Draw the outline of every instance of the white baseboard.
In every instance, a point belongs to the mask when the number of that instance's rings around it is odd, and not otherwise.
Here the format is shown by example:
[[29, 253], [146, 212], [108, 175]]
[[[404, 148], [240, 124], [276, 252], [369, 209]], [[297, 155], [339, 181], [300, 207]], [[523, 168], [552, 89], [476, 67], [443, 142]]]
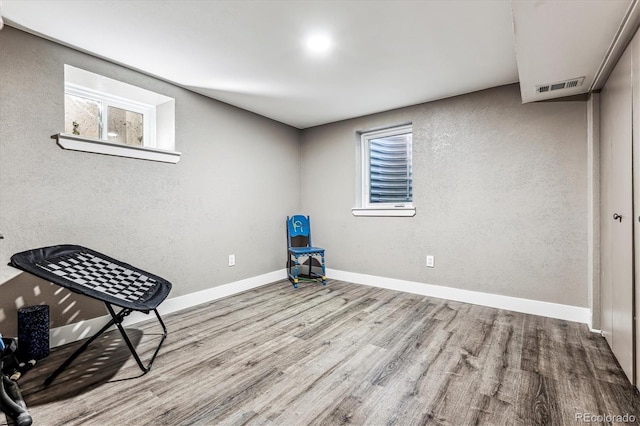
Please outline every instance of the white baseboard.
[[[287, 278], [286, 270], [280, 270], [230, 283], [166, 300], [158, 307], [158, 311], [161, 315], [165, 315], [245, 291]], [[50, 347], [55, 347], [91, 336], [108, 322], [112, 318], [108, 315], [103, 316], [63, 326], [50, 330]], [[127, 326], [146, 320], [156, 318], [153, 313], [148, 315], [140, 312], [134, 312], [122, 323]]]
[[587, 308], [539, 301], [487, 293], [428, 284], [356, 273], [327, 269], [327, 276], [333, 279], [382, 288], [456, 301], [530, 314], [559, 319], [587, 324], [591, 329], [591, 311]]
[[[326, 273], [328, 278], [359, 284], [467, 303], [587, 324], [591, 330], [591, 311], [587, 308], [553, 303], [480, 292], [370, 275], [327, 269]], [[287, 278], [287, 273], [284, 269], [193, 293], [168, 299], [158, 307], [159, 314], [163, 315], [189, 308], [218, 299], [229, 296]], [[110, 320], [109, 315], [88, 320], [52, 329], [50, 333], [50, 346], [55, 347], [90, 336]], [[155, 317], [135, 311], [123, 322], [127, 326]]]

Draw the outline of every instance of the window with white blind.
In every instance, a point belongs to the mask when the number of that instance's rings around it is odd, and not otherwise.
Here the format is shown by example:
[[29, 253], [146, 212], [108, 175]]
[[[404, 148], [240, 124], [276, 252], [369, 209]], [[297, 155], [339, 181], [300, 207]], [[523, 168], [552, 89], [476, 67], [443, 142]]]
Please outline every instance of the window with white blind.
[[359, 148], [360, 167], [360, 177], [358, 206], [352, 210], [354, 215], [361, 216], [415, 216], [415, 209], [413, 205], [412, 148], [412, 125], [404, 125], [386, 129], [361, 133]]

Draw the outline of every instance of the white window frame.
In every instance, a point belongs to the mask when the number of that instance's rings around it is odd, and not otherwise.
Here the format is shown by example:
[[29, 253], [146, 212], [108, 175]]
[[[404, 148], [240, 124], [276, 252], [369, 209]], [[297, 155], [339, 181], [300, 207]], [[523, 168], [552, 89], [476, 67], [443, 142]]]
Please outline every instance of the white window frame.
[[[164, 95], [65, 64], [64, 69], [64, 93], [100, 102], [101, 107], [100, 138], [61, 133], [52, 136], [62, 149], [170, 163], [178, 163], [182, 153], [175, 151], [175, 99]], [[107, 134], [108, 106], [110, 106], [143, 114], [143, 146], [137, 146], [110, 141]]]
[[85, 98], [99, 103], [101, 112], [100, 129], [100, 140], [109, 141], [107, 130], [108, 130], [108, 108], [113, 107], [142, 114], [143, 118], [143, 147], [156, 148], [156, 137], [155, 133], [156, 123], [156, 110], [154, 106], [124, 98], [77, 85], [72, 83], [65, 83], [65, 95], [70, 95]]
[[359, 132], [359, 140], [357, 146], [357, 151], [358, 173], [356, 187], [356, 207], [352, 208], [352, 215], [357, 216], [415, 216], [415, 207], [413, 201], [402, 203], [375, 203], [370, 202], [370, 162], [369, 141], [372, 139], [400, 135], [409, 133], [413, 134], [412, 124], [397, 125], [399, 126], [387, 127], [382, 129], [363, 132]]

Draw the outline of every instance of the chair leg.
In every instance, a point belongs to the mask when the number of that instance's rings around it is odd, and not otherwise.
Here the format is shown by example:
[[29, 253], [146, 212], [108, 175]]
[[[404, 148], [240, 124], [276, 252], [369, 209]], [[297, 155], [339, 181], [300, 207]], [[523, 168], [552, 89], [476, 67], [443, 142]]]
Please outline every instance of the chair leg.
[[299, 280], [298, 276], [299, 274], [299, 260], [298, 255], [295, 255], [294, 270], [294, 275], [293, 284], [294, 288], [298, 288], [298, 284]]
[[[112, 316], [112, 319], [106, 324], [97, 332], [86, 341], [73, 353], [53, 372], [46, 378], [44, 382], [44, 386], [50, 385], [56, 377], [70, 365], [80, 354], [86, 350], [89, 345], [109, 328], [116, 323], [116, 318]], [[123, 317], [129, 314], [131, 310], [130, 309], [128, 313], [124, 310], [117, 314]]]
[[[121, 323], [123, 321], [116, 321], [115, 325], [116, 325], [120, 332], [135, 360], [139, 367], [143, 371], [143, 375], [147, 373], [150, 369], [163, 343], [167, 336], [167, 329], [158, 312], [157, 309], [153, 309], [154, 312], [163, 330], [162, 337], [147, 366], [144, 366], [141, 360], [129, 338], [124, 328]], [[108, 304], [106, 304], [109, 311], [112, 316], [116, 315], [112, 307]]]
[[324, 250], [321, 255], [321, 260], [322, 278], [322, 284], [325, 285], [326, 285], [326, 278], [325, 261]]
[[166, 327], [157, 310], [153, 310], [162, 328], [163, 332], [162, 337], [152, 357], [147, 366], [143, 365], [133, 345], [121, 324], [124, 318], [133, 311], [126, 308], [116, 314], [111, 305], [105, 302], [107, 309], [112, 317], [110, 321], [91, 337], [59, 366], [58, 368], [45, 379], [44, 384], [46, 386], [50, 385], [56, 377], [70, 365], [80, 354], [86, 350], [89, 345], [115, 323], [120, 332], [135, 360], [138, 365], [143, 372], [143, 375], [149, 371], [168, 333]]

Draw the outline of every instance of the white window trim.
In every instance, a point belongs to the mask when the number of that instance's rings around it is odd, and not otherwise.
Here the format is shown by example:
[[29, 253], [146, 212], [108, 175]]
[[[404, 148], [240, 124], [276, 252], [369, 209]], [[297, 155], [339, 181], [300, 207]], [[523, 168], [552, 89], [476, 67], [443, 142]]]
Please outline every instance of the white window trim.
[[101, 106], [101, 117], [100, 128], [101, 140], [109, 141], [107, 132], [108, 112], [108, 107], [115, 107], [121, 109], [138, 113], [143, 115], [143, 146], [152, 148], [156, 147], [156, 110], [155, 106], [139, 102], [91, 89], [67, 82], [65, 85], [65, 94], [83, 98], [98, 102]]
[[382, 216], [411, 217], [415, 216], [416, 210], [413, 202], [409, 203], [370, 203], [369, 200], [369, 147], [368, 140], [370, 139], [412, 132], [412, 124], [405, 124], [372, 131], [359, 132], [358, 150], [357, 151], [358, 170], [356, 194], [357, 194], [356, 207], [352, 208], [352, 214], [355, 216]]
[[353, 216], [360, 217], [381, 217], [385, 216], [392, 217], [411, 217], [415, 216], [416, 212], [415, 207], [409, 207], [388, 209], [372, 208], [359, 208], [353, 207], [352, 212]]
[[57, 140], [58, 145], [63, 149], [77, 151], [102, 154], [123, 157], [170, 163], [176, 164], [180, 159], [181, 155], [180, 152], [165, 150], [157, 148], [134, 146], [109, 142], [104, 140], [62, 133], [51, 136]]
[[[143, 146], [134, 146], [108, 141], [108, 135], [104, 134], [105, 139], [61, 133], [51, 137], [58, 140], [58, 145], [62, 148], [71, 150], [174, 163], [179, 161], [181, 153], [176, 151], [175, 136], [175, 99], [158, 93], [65, 64], [64, 69], [65, 93], [96, 100], [118, 108], [150, 115], [148, 120], [146, 115], [144, 121], [144, 133]], [[106, 120], [106, 114], [103, 114], [103, 120]], [[102, 126], [106, 126], [106, 122], [102, 122]]]

